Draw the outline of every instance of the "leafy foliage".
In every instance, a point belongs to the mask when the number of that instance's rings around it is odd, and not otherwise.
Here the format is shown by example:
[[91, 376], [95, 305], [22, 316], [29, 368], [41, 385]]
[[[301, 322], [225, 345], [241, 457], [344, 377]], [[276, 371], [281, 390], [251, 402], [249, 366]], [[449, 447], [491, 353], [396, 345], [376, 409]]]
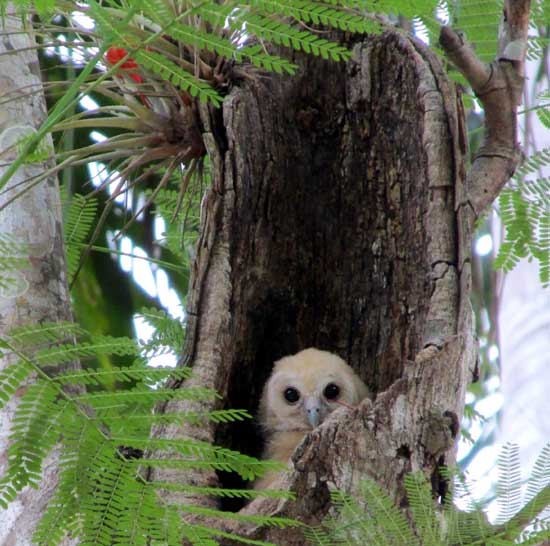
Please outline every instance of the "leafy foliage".
[[79, 194], [74, 194], [66, 210], [64, 220], [64, 236], [66, 248], [67, 264], [67, 272], [69, 280], [72, 280], [80, 262], [80, 257], [83, 245], [88, 235], [97, 213], [98, 201], [96, 198], [86, 198]]
[[[509, 271], [523, 258], [536, 259], [539, 263], [539, 274], [541, 282], [544, 286], [550, 286], [550, 182], [548, 178], [539, 178], [533, 181], [526, 181], [505, 189], [501, 194], [499, 200], [499, 208], [502, 220], [506, 230], [505, 239], [500, 248], [499, 253], [495, 261], [495, 267]], [[546, 161], [546, 150], [529, 159], [517, 175], [516, 179], [529, 170], [535, 168], [538, 163]]]
[[370, 478], [363, 478], [360, 483], [357, 497], [334, 492], [332, 496], [335, 514], [324, 519], [323, 525], [304, 531], [310, 542], [318, 546], [376, 544], [380, 546], [399, 546], [404, 544], [416, 546], [438, 546], [453, 545], [470, 546], [481, 544], [504, 546], [518, 544], [536, 544], [550, 537], [550, 521], [543, 511], [550, 503], [550, 447], [546, 446], [535, 463], [531, 476], [527, 483], [527, 491], [522, 505], [519, 460], [517, 446], [509, 444], [504, 447], [499, 460], [499, 478], [497, 497], [500, 511], [495, 524], [490, 524], [484, 512], [487, 504], [474, 500], [468, 482], [460, 473], [442, 469], [450, 484], [449, 496], [440, 503], [434, 499], [430, 483], [422, 472], [408, 474], [405, 478], [405, 484], [410, 520], [386, 493]]
[[[76, 131], [92, 127], [112, 132], [105, 142], [58, 154], [58, 171], [90, 160], [103, 161], [107, 176], [102, 189], [118, 177], [123, 180], [106, 206], [82, 256], [76, 238], [82, 246], [94, 204], [77, 203], [84, 217], [69, 254], [70, 278], [74, 280], [97, 237], [115, 198], [125, 193], [145, 176], [164, 173], [145, 208], [157, 201], [168, 179], [184, 165], [191, 174], [204, 157], [205, 151], [199, 135], [190, 136], [197, 141], [189, 146], [189, 135], [181, 139], [182, 118], [188, 121], [196, 101], [220, 106], [231, 87], [242, 77], [257, 77], [261, 71], [292, 75], [298, 68], [288, 55], [289, 51], [301, 51], [336, 61], [347, 61], [352, 52], [338, 41], [336, 32], [375, 33], [398, 21], [397, 15], [410, 21], [414, 32], [428, 41], [437, 53], [440, 23], [450, 24], [463, 32], [483, 60], [490, 62], [496, 52], [500, 8], [492, 1], [465, 0], [458, 3], [421, 0], [413, 2], [377, 1], [269, 0], [206, 2], [167, 2], [162, 0], [127, 2], [68, 2], [60, 4], [47, 0], [34, 3], [41, 19], [35, 19], [36, 31], [54, 39], [60, 34], [82, 44], [74, 49], [87, 63], [87, 74], [73, 83], [44, 126], [53, 131]], [[522, 258], [536, 259], [540, 265], [540, 278], [545, 285], [550, 284], [550, 223], [548, 182], [543, 176], [524, 183], [525, 172], [550, 164], [550, 156], [544, 151], [532, 157], [517, 176], [515, 185], [502, 195], [500, 204], [507, 235], [495, 265], [508, 271]], [[98, 93], [117, 106], [102, 107], [101, 113], [67, 115], [75, 106], [82, 88], [85, 94]], [[532, 32], [528, 54], [533, 58], [543, 56], [548, 44], [548, 36]], [[533, 8], [532, 26], [534, 30], [541, 28], [550, 20], [547, 2], [539, 2]], [[44, 131], [39, 131], [26, 145], [19, 162], [28, 161], [43, 142]], [[537, 114], [548, 125], [547, 93], [542, 93]], [[78, 14], [88, 16], [93, 26], [93, 32], [82, 32]], [[49, 24], [53, 15], [62, 15], [67, 23], [63, 28]], [[14, 3], [23, 15], [30, 11], [30, 2], [22, 0]], [[182, 180], [182, 194], [189, 188], [188, 180]], [[6, 182], [7, 175], [0, 180], [0, 187]], [[472, 98], [465, 92], [465, 101]], [[6, 0], [0, 3], [5, 10]]]
[[[67, 533], [80, 537], [81, 544], [100, 545], [122, 544], [141, 545], [152, 539], [164, 544], [177, 544], [186, 536], [193, 544], [216, 543], [214, 530], [185, 523], [181, 516], [185, 513], [204, 513], [205, 509], [188, 505], [169, 505], [161, 501], [156, 491], [173, 486], [159, 482], [148, 482], [143, 479], [143, 470], [149, 467], [203, 468], [236, 472], [247, 480], [252, 480], [280, 464], [255, 459], [227, 449], [192, 440], [150, 438], [151, 426], [160, 422], [153, 410], [157, 401], [175, 399], [201, 399], [218, 396], [214, 392], [199, 387], [174, 389], [168, 383], [189, 378], [191, 374], [188, 368], [149, 367], [143, 353], [152, 351], [154, 343], [142, 347], [131, 339], [93, 336], [72, 323], [23, 326], [1, 341], [2, 357], [13, 362], [0, 373], [0, 404], [8, 403], [15, 395], [18, 401], [10, 435], [7, 471], [0, 481], [0, 505], [5, 509], [25, 486], [37, 487], [41, 478], [43, 462], [57, 444], [60, 455], [60, 471], [57, 489], [34, 535], [36, 545], [58, 545]], [[251, 417], [245, 412], [236, 410], [218, 410], [214, 412], [173, 413], [162, 417], [182, 423], [229, 422]], [[109, 370], [89, 368], [77, 369], [72, 364], [77, 358], [82, 362], [98, 352], [107, 352], [114, 358], [131, 355], [135, 361], [130, 367], [115, 367]], [[148, 309], [147, 314], [160, 330], [156, 339], [168, 343], [178, 343], [181, 325], [171, 328], [163, 314]], [[255, 516], [254, 522], [280, 526], [295, 525], [293, 521], [281, 518]], [[220, 490], [216, 494], [250, 498], [260, 493], [241, 490]], [[207, 516], [240, 518], [238, 515], [209, 510]], [[196, 492], [197, 488], [189, 484], [179, 484], [179, 491]], [[267, 493], [277, 497], [284, 493]]]

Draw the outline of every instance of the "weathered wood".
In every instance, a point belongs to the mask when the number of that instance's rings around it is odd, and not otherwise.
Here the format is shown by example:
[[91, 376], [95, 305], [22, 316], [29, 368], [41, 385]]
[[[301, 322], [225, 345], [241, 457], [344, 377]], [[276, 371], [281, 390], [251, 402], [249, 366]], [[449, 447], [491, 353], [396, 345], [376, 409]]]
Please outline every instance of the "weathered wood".
[[[455, 210], [455, 195], [464, 178], [465, 135], [458, 98], [436, 58], [424, 46], [394, 31], [356, 44], [352, 60], [346, 65], [299, 57], [302, 70], [295, 78], [257, 78], [237, 84], [224, 104], [223, 116], [203, 110], [205, 138], [212, 164], [213, 186], [203, 205], [202, 229], [189, 302], [188, 342], [183, 359], [195, 368], [199, 384], [220, 390], [228, 407], [255, 409], [274, 360], [312, 345], [340, 354], [357, 371], [377, 397], [355, 410], [342, 410], [307, 437], [294, 456], [295, 467], [285, 483], [299, 494], [297, 503], [260, 499], [243, 508], [246, 512], [287, 514], [305, 521], [316, 521], [329, 509], [328, 490], [335, 487], [351, 491], [362, 474], [368, 473], [402, 501], [402, 476], [406, 471], [423, 469], [437, 481], [436, 465], [453, 461], [453, 444], [462, 410], [464, 394], [476, 356], [469, 299], [469, 268], [458, 269], [459, 226]], [[261, 451], [261, 439], [253, 424], [203, 428], [198, 436], [257, 456]], [[233, 529], [284, 544], [302, 544], [296, 530], [272, 530], [236, 525]], [[217, 480], [214, 475], [198, 474], [192, 478], [195, 483], [212, 484]], [[164, 434], [197, 434], [192, 428], [163, 430]], [[182, 407], [172, 403], [165, 410]]]

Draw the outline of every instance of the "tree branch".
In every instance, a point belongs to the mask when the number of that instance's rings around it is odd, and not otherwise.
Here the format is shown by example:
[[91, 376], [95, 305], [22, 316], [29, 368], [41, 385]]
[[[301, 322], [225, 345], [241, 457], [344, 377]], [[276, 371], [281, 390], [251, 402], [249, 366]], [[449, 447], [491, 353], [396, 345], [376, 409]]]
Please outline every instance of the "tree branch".
[[441, 27], [440, 42], [448, 57], [463, 74], [482, 103], [485, 110], [485, 139], [477, 153], [466, 181], [466, 200], [471, 206], [477, 218], [494, 200], [504, 185], [513, 174], [520, 160], [521, 152], [517, 139], [517, 107], [521, 101], [524, 78], [524, 68], [528, 29], [530, 0], [507, 0], [504, 4], [499, 34], [499, 49], [496, 61], [488, 65], [482, 62], [459, 34], [449, 27]]

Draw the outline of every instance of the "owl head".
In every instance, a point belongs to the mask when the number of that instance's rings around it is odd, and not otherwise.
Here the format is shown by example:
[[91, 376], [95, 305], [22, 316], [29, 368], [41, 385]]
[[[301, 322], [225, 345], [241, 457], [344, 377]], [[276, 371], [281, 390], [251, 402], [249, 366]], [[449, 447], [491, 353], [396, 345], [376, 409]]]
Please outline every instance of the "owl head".
[[260, 422], [268, 434], [286, 431], [301, 431], [306, 432], [321, 424], [329, 414], [340, 406], [339, 401], [354, 406], [368, 395], [367, 387], [349, 366], [339, 357], [331, 353], [313, 348], [309, 348], [294, 355], [285, 357], [275, 363], [271, 376], [265, 386], [260, 404]]

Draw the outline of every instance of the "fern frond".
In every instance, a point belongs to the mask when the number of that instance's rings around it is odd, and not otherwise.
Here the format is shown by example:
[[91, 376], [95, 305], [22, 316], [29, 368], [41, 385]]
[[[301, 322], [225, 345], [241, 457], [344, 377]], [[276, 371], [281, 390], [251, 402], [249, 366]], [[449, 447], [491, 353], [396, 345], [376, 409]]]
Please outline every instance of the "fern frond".
[[245, 46], [239, 50], [239, 55], [244, 59], [248, 59], [252, 64], [258, 68], [262, 68], [280, 74], [286, 73], [292, 75], [296, 73], [298, 69], [297, 65], [282, 57], [272, 54], [265, 53], [261, 44], [255, 44], [257, 45]]
[[27, 387], [18, 404], [10, 433], [8, 453], [8, 469], [0, 481], [0, 505], [5, 506], [14, 499], [16, 494], [28, 485], [36, 486], [40, 480], [42, 462], [51, 450], [58, 440], [61, 432], [60, 425], [66, 406], [66, 401], [55, 402], [59, 392], [48, 382], [39, 380]]
[[550, 181], [546, 178], [536, 178], [538, 179], [519, 182], [516, 188], [506, 189], [502, 192], [499, 201], [499, 205], [502, 221], [506, 229], [505, 239], [500, 248], [494, 266], [505, 271], [511, 270], [521, 258], [535, 258], [539, 263], [539, 277], [544, 287], [550, 285]]
[[230, 6], [221, 6], [211, 3], [207, 3], [199, 6], [198, 11], [203, 19], [214, 25], [221, 26], [226, 20], [232, 30], [240, 30], [244, 27], [246, 31], [262, 39], [290, 48], [337, 61], [350, 59], [351, 50], [316, 35], [310, 32], [293, 27], [276, 19], [271, 19], [245, 9], [237, 10]]
[[334, 540], [331, 536], [323, 527], [319, 526], [311, 526], [304, 529], [303, 532], [304, 536], [308, 541], [316, 546], [334, 546]]
[[250, 522], [260, 525], [268, 525], [283, 529], [284, 528], [302, 526], [302, 523], [292, 519], [283, 517], [265, 515], [243, 514], [212, 509], [201, 506], [187, 505], [177, 505], [177, 509], [183, 513], [187, 513], [220, 519], [232, 519], [238, 521]]
[[198, 97], [201, 102], [211, 102], [216, 106], [220, 105], [222, 101], [221, 96], [208, 83], [193, 76], [162, 55], [152, 51], [139, 50], [135, 54], [136, 61], [162, 79], [171, 83], [183, 90], [188, 92], [194, 97]]
[[[543, 447], [534, 464], [528, 481], [525, 496], [526, 503], [530, 502], [542, 491], [550, 485], [550, 444], [548, 444]], [[535, 506], [531, 517], [535, 518], [541, 510], [536, 507]]]
[[[268, 461], [260, 461], [256, 459], [231, 450], [195, 440], [177, 439], [172, 440], [125, 436], [111, 438], [115, 443], [144, 451], [149, 450], [161, 451], [169, 453], [176, 453], [182, 456], [192, 458], [186, 460], [178, 459], [174, 461], [178, 467], [180, 464], [191, 465], [196, 461], [200, 464], [207, 460], [209, 466], [221, 470], [237, 472], [243, 479], [252, 480], [262, 475], [269, 470], [285, 468], [279, 463]], [[149, 463], [150, 459], [146, 459], [145, 464]]]
[[124, 421], [121, 426], [133, 424], [133, 423], [145, 425], [151, 424], [188, 422], [197, 425], [209, 421], [215, 423], [229, 423], [238, 421], [242, 421], [253, 418], [246, 410], [232, 409], [225, 410], [215, 410], [208, 412], [184, 412], [160, 414], [146, 413], [147, 414], [113, 415], [109, 415], [96, 418], [112, 426], [116, 426], [116, 421]]
[[139, 356], [139, 348], [135, 340], [129, 338], [106, 336], [101, 336], [93, 336], [91, 341], [74, 344], [61, 344], [48, 348], [40, 350], [33, 356], [37, 363], [43, 367], [50, 366], [56, 366], [60, 364], [90, 358], [98, 354], [105, 354], [121, 356]]
[[238, 51], [237, 47], [230, 41], [218, 35], [201, 30], [192, 26], [181, 24], [176, 24], [168, 28], [166, 32], [174, 39], [183, 43], [188, 44], [200, 50], [201, 49], [212, 52], [229, 59], [237, 57]]
[[262, 476], [267, 472], [284, 470], [285, 466], [276, 461], [260, 461], [240, 454], [243, 459], [235, 458], [228, 458], [224, 459], [223, 456], [211, 459], [198, 459], [194, 460], [174, 459], [165, 459], [149, 458], [137, 461], [129, 461], [137, 466], [142, 465], [154, 468], [171, 468], [194, 469], [202, 469], [217, 470], [229, 472], [236, 472], [244, 479], [251, 481]]
[[106, 410], [128, 404], [153, 404], [160, 401], [179, 400], [202, 400], [220, 398], [216, 392], [206, 388], [198, 387], [190, 387], [183, 389], [158, 389], [154, 390], [142, 389], [137, 389], [125, 391], [90, 393], [77, 396], [76, 400], [89, 405], [97, 411]]
[[0, 409], [2, 409], [15, 393], [24, 383], [33, 369], [25, 362], [19, 361], [6, 367], [0, 371]]
[[[66, 535], [70, 533], [77, 537], [81, 529], [81, 520], [79, 512], [78, 493], [83, 491], [78, 486], [78, 478], [82, 477], [74, 472], [74, 466], [79, 456], [73, 445], [64, 441], [58, 468], [59, 483], [54, 495], [50, 500], [40, 521], [33, 535], [33, 543], [39, 546], [57, 546]], [[75, 433], [69, 428], [64, 431], [65, 437]], [[79, 419], [74, 419], [73, 423], [77, 423]]]
[[139, 0], [139, 6], [145, 15], [153, 21], [155, 21], [164, 27], [168, 26], [174, 19], [175, 14], [171, 4], [163, 0]]
[[88, 234], [96, 216], [98, 204], [97, 198], [88, 198], [78, 194], [74, 194], [65, 215], [64, 222], [64, 237], [66, 249], [68, 277], [70, 281], [78, 268], [82, 249], [81, 245], [85, 240]]
[[154, 351], [165, 346], [175, 353], [181, 352], [185, 339], [185, 327], [183, 323], [178, 320], [171, 317], [164, 311], [153, 308], [142, 308], [137, 316], [142, 318], [156, 330], [148, 341], [142, 345], [144, 351]]
[[82, 507], [84, 516], [83, 525], [83, 536], [79, 544], [86, 546], [111, 546], [113, 539], [113, 528], [125, 509], [125, 493], [134, 481], [135, 469], [124, 461], [116, 457], [113, 447], [105, 445], [99, 454], [96, 464], [88, 470], [89, 479], [94, 485], [93, 493], [82, 499]]
[[331, 536], [336, 544], [346, 544], [358, 542], [372, 543], [382, 546], [393, 546], [388, 537], [382, 532], [382, 528], [379, 521], [371, 516], [368, 505], [359, 502], [351, 496], [336, 491], [331, 493], [331, 500], [338, 512], [338, 517], [333, 518], [329, 517], [323, 521], [324, 526], [330, 531]]
[[252, 499], [260, 497], [265, 497], [279, 499], [286, 499], [295, 500], [295, 495], [292, 491], [269, 489], [260, 490], [246, 489], [234, 489], [211, 487], [203, 487], [188, 485], [154, 481], [156, 482], [149, 482], [151, 487], [158, 489], [210, 496], [225, 498], [229, 498]]
[[289, 25], [257, 15], [249, 15], [246, 19], [246, 28], [260, 38], [266, 39], [280, 45], [300, 51], [336, 61], [342, 60], [347, 61], [351, 56], [351, 51], [347, 48], [303, 30], [300, 30]]
[[427, 481], [425, 475], [421, 472], [406, 474], [404, 482], [411, 513], [414, 521], [415, 527], [422, 541], [423, 546], [439, 546], [440, 542], [440, 525], [436, 513], [430, 485]]
[[412, 546], [418, 544], [418, 540], [414, 535], [408, 522], [401, 511], [396, 507], [394, 503], [384, 491], [373, 480], [367, 479], [362, 479], [360, 486], [360, 493], [366, 504], [368, 510], [371, 515], [378, 523], [383, 534], [396, 544], [407, 544]]
[[28, 349], [43, 345], [47, 345], [66, 342], [75, 338], [80, 337], [86, 334], [86, 330], [74, 323], [61, 321], [53, 323], [47, 322], [39, 324], [26, 325], [12, 329], [10, 332], [10, 338], [20, 347]]
[[[192, 374], [190, 368], [156, 367], [147, 367], [141, 368], [127, 367], [123, 368], [117, 367], [113, 367], [108, 370], [86, 370], [56, 374], [52, 380], [63, 384], [82, 385], [91, 386], [112, 385], [113, 381], [122, 382], [139, 382], [151, 384], [170, 378], [180, 380], [189, 378]], [[132, 418], [136, 416], [124, 416], [124, 418]]]
[[550, 146], [530, 155], [518, 168], [515, 173], [514, 179], [519, 180], [529, 174], [536, 173], [550, 163]]
[[349, 12], [338, 10], [326, 5], [314, 3], [307, 0], [254, 0], [251, 4], [259, 8], [266, 13], [270, 14], [288, 16], [292, 17], [299, 21], [316, 25], [324, 25], [330, 27], [337, 28], [346, 31], [364, 33], [372, 31], [374, 26], [366, 17]]
[[[253, 546], [277, 546], [274, 544], [269, 542], [257, 540], [249, 539], [233, 533], [226, 532], [219, 530], [197, 525], [196, 524], [195, 529], [202, 531], [206, 535], [219, 537], [226, 538], [232, 541]], [[206, 543], [201, 543], [201, 546], [206, 546]], [[218, 544], [216, 541], [214, 544]]]

